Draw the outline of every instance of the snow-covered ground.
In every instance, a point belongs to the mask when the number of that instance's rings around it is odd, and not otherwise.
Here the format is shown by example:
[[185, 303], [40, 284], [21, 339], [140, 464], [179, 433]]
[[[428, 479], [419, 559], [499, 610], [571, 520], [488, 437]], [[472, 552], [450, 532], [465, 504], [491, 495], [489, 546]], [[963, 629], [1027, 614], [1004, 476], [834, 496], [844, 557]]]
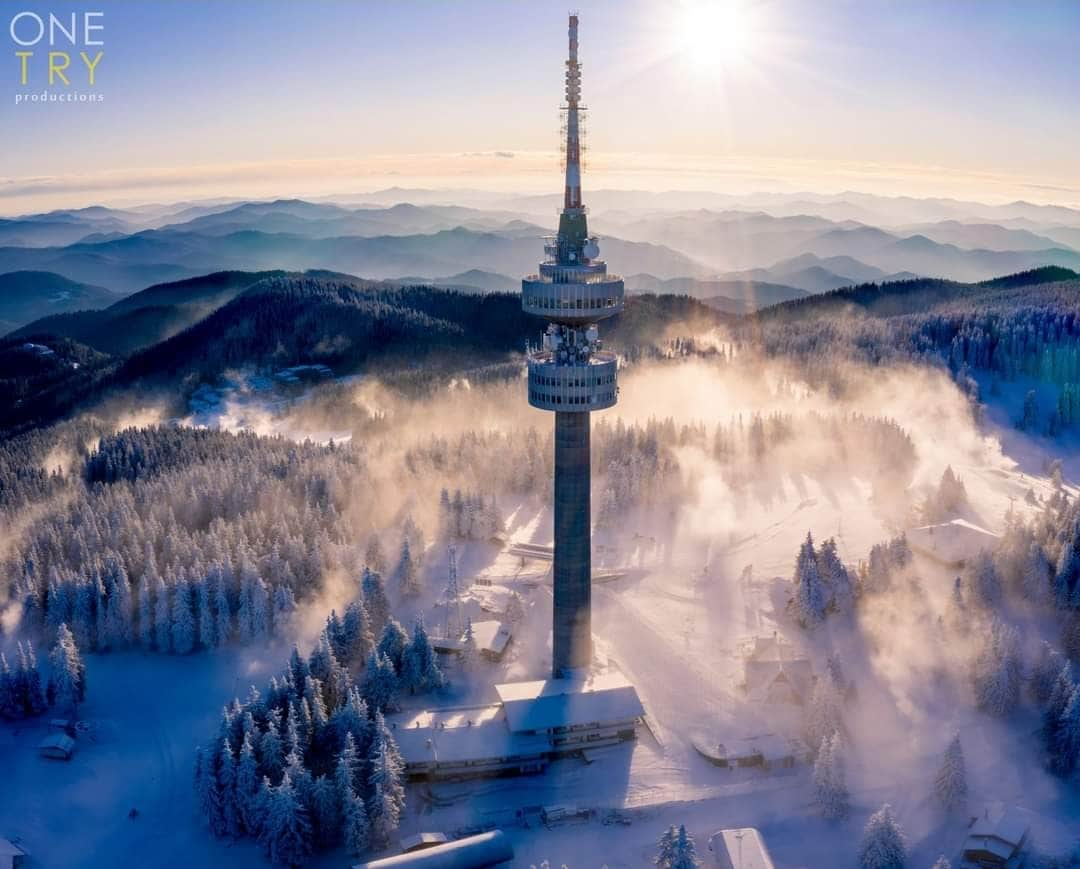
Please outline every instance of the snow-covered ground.
[[[1012, 410], [992, 405], [982, 428], [974, 425], [954, 388], [938, 374], [887, 377], [848, 410], [894, 417], [911, 433], [919, 457], [908, 504], [875, 504], [869, 481], [851, 476], [809, 477], [791, 467], [773, 468], [768, 487], [737, 494], [705, 466], [696, 479], [695, 499], [670, 516], [642, 511], [596, 536], [596, 567], [624, 571], [623, 578], [594, 586], [594, 629], [598, 651], [632, 679], [647, 709], [650, 728], [634, 743], [599, 751], [591, 761], [559, 760], [539, 777], [411, 787], [402, 833], [499, 825], [511, 834], [521, 867], [544, 861], [576, 869], [649, 865], [664, 827], [684, 822], [703, 850], [708, 835], [722, 827], [757, 826], [780, 867], [853, 867], [859, 834], [868, 814], [889, 800], [908, 836], [915, 867], [956, 852], [963, 834], [958, 822], [945, 822], [931, 795], [932, 778], [951, 733], [961, 731], [974, 808], [987, 798], [1019, 803], [1045, 816], [1052, 835], [1080, 818], [1080, 801], [1036, 765], [1035, 720], [996, 722], [977, 713], [957, 672], [966, 657], [940, 640], [935, 628], [955, 573], [926, 558], [916, 562], [923, 589], [863, 614], [861, 630], [839, 623], [807, 638], [785, 612], [795, 554], [809, 530], [818, 541], [834, 536], [844, 561], [864, 560], [871, 546], [914, 524], [910, 509], [950, 464], [967, 486], [969, 521], [999, 533], [1009, 507], [1029, 514], [1028, 490], [1042, 501], [1053, 489], [1043, 469], [1061, 445], [1009, 428]], [[191, 778], [195, 745], [214, 733], [222, 704], [281, 668], [287, 648], [173, 657], [110, 654], [89, 657], [89, 699], [82, 714], [93, 726], [70, 763], [41, 760], [33, 750], [44, 724], [0, 725], [0, 836], [18, 836], [39, 866], [94, 866], [143, 862], [155, 866], [261, 865], [256, 846], [213, 840], [197, 818]], [[711, 766], [692, 748], [694, 736], [789, 731], [791, 714], [751, 705], [740, 689], [743, 642], [776, 630], [803, 648], [819, 673], [828, 650], [838, 653], [858, 695], [844, 713], [851, 736], [852, 817], [840, 824], [825, 823], [814, 806], [807, 769], [733, 772]], [[458, 545], [467, 616], [481, 618], [480, 602], [510, 588], [523, 594], [528, 608], [506, 659], [459, 680], [445, 703], [493, 700], [495, 682], [544, 676], [550, 665], [548, 566], [475, 541]], [[704, 394], [698, 371], [661, 372], [658, 383], [626, 379], [624, 417], [683, 416], [688, 394]], [[302, 438], [321, 434], [297, 426], [287, 406], [232, 398], [202, 404], [192, 422], [279, 432]], [[500, 498], [511, 542], [551, 543], [551, 514], [535, 501]], [[396, 614], [404, 622], [423, 611], [434, 634], [445, 616], [437, 604], [446, 578], [446, 551], [433, 544], [426, 555], [426, 594]], [[595, 810], [586, 823], [521, 827], [518, 810], [559, 804]], [[711, 387], [713, 419], [779, 405], [735, 389]], [[314, 865], [344, 866], [348, 858], [341, 852], [324, 855]]]

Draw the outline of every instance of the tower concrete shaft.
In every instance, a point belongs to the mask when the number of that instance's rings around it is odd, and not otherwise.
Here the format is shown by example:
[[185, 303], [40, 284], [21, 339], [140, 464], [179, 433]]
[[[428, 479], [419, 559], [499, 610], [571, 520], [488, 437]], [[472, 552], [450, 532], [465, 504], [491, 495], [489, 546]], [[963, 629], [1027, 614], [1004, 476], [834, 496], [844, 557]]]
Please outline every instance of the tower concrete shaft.
[[555, 412], [553, 675], [557, 678], [588, 668], [592, 659], [591, 598], [590, 412], [614, 406], [617, 399], [617, 358], [603, 349], [596, 322], [617, 315], [623, 307], [624, 286], [621, 278], [607, 273], [606, 263], [600, 258], [597, 239], [588, 234], [586, 209], [582, 201], [579, 124], [581, 80], [578, 58], [578, 17], [571, 14], [569, 26], [569, 55], [566, 65], [566, 170], [564, 205], [557, 235], [546, 240], [538, 272], [522, 280], [522, 309], [549, 321], [540, 347], [527, 349], [529, 402], [534, 407]]
[[591, 615], [591, 563], [590, 492], [591, 482], [590, 417], [588, 413], [556, 412], [554, 447], [554, 556], [553, 579], [554, 614], [553, 625], [553, 669], [556, 675], [588, 668], [592, 657]]

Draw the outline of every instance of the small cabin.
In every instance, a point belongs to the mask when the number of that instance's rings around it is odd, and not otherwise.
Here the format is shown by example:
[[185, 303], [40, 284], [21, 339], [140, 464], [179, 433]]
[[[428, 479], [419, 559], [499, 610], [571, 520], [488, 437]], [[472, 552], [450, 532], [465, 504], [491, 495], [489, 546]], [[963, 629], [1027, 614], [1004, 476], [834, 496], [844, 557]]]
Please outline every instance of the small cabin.
[[473, 622], [473, 637], [479, 654], [486, 659], [496, 662], [501, 660], [512, 639], [512, 634], [509, 626], [497, 620]]
[[708, 849], [712, 856], [713, 865], [721, 869], [776, 869], [761, 834], [756, 828], [734, 828], [720, 830], [709, 838]]
[[51, 759], [70, 760], [74, 752], [76, 743], [74, 739], [65, 733], [61, 732], [52, 732], [38, 744], [37, 748], [39, 755]]
[[962, 519], [955, 519], [949, 522], [908, 529], [905, 533], [911, 549], [947, 567], [954, 569], [961, 568], [981, 552], [993, 549], [1000, 540], [1000, 536], [984, 528]]
[[450, 841], [446, 834], [439, 832], [421, 832], [414, 835], [406, 837], [401, 839], [401, 843], [402, 853], [409, 853], [443, 845]]
[[744, 665], [744, 684], [747, 696], [752, 701], [763, 704], [802, 706], [809, 702], [813, 687], [814, 679], [813, 669], [809, 659], [797, 652], [789, 642], [779, 635], [768, 637], [755, 637], [752, 646], [747, 650]]
[[1022, 865], [1023, 854], [1029, 844], [1032, 815], [1026, 810], [996, 802], [987, 806], [980, 815], [972, 821], [963, 848], [963, 860], [977, 867], [1012, 867]]
[[27, 853], [19, 846], [7, 839], [0, 837], [0, 869], [21, 869], [27, 864]]

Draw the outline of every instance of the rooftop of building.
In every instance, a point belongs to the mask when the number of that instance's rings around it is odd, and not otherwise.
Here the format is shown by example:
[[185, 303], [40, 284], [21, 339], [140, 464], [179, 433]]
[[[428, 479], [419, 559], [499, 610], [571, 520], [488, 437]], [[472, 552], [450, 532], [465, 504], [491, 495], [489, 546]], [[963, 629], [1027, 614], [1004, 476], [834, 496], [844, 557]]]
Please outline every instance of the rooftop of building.
[[510, 729], [515, 732], [525, 732], [584, 726], [591, 724], [632, 721], [643, 715], [645, 711], [635, 689], [621, 673], [611, 671], [577, 678], [553, 679], [498, 684], [494, 687], [502, 703]]

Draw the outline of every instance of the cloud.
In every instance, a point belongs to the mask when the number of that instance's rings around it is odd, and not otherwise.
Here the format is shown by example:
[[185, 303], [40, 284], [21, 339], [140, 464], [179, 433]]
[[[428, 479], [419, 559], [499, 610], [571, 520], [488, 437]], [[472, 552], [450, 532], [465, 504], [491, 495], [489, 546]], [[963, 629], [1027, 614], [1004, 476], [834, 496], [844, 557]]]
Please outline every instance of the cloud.
[[[6, 213], [93, 204], [133, 204], [164, 199], [318, 196], [369, 191], [396, 184], [439, 189], [462, 188], [522, 193], [552, 192], [559, 189], [559, 154], [554, 151], [495, 150], [476, 152], [381, 155], [335, 159], [295, 159], [157, 167], [113, 168], [81, 173], [0, 178], [0, 200]], [[813, 191], [828, 194], [850, 190], [887, 195], [967, 197], [987, 202], [1009, 202], [1038, 189], [1049, 204], [1080, 205], [1080, 179], [1020, 177], [937, 166], [800, 159], [764, 159], [747, 155], [619, 153], [598, 151], [590, 152], [587, 167], [591, 188], [718, 191], [741, 195], [766, 191], [779, 192]]]

